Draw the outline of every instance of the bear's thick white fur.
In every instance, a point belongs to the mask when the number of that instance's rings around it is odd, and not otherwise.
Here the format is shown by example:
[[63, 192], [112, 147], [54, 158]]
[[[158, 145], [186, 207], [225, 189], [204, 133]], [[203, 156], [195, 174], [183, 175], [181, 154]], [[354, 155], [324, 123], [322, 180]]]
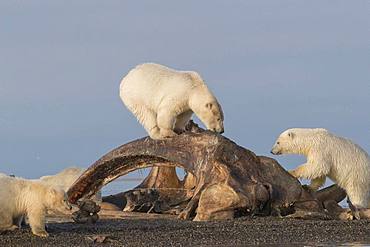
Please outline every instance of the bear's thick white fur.
[[[80, 175], [86, 170], [81, 168], [75, 167], [69, 167], [54, 175], [43, 176], [38, 179], [43, 182], [43, 183], [53, 187], [57, 186], [61, 188], [66, 192], [80, 176]], [[99, 190], [96, 195], [91, 198], [96, 202], [100, 203], [102, 200], [101, 193]]]
[[370, 157], [362, 148], [349, 140], [335, 135], [324, 129], [309, 129], [295, 128], [284, 131], [278, 138], [271, 152], [274, 154], [300, 154], [307, 157], [307, 163], [300, 166], [290, 172], [294, 177], [301, 178], [311, 179], [311, 188], [316, 190], [325, 183], [325, 178], [328, 177], [332, 180], [339, 186], [346, 190], [348, 196], [354, 207], [361, 208], [366, 208], [369, 206], [370, 192]]
[[29, 180], [16, 177], [4, 176], [0, 176], [0, 231], [14, 230], [20, 227], [24, 215], [28, 216], [29, 223], [33, 234], [43, 237], [49, 236], [45, 229], [45, 214], [47, 210], [64, 213], [69, 212], [71, 208], [67, 201], [67, 197], [65, 193], [62, 189], [48, 186], [39, 181]]
[[222, 133], [224, 129], [223, 124], [224, 119], [222, 110], [217, 100], [207, 87], [199, 74], [192, 71], [178, 71], [158, 64], [150, 63], [146, 63], [137, 66], [128, 73], [122, 80], [120, 86], [120, 96], [123, 102], [127, 107], [137, 118], [147, 131], [151, 138], [156, 139], [162, 139], [176, 135], [174, 130], [182, 131], [194, 112], [205, 125], [206, 128], [217, 132]]

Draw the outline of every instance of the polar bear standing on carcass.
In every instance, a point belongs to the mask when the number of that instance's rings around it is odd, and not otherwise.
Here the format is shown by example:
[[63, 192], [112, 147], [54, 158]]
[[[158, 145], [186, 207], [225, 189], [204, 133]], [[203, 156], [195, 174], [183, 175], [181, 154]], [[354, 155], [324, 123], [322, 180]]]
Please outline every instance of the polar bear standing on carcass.
[[351, 205], [352, 209], [366, 208], [369, 206], [370, 192], [370, 157], [362, 148], [349, 140], [330, 133], [324, 129], [311, 129], [295, 128], [284, 131], [278, 138], [271, 152], [274, 154], [300, 154], [307, 157], [307, 163], [306, 163], [289, 172], [295, 177], [300, 178], [312, 179], [310, 187], [315, 191], [325, 183], [325, 178], [328, 177], [347, 192]]
[[68, 203], [66, 194], [62, 189], [49, 186], [39, 181], [22, 179], [22, 178], [0, 175], [0, 231], [11, 231], [19, 228], [24, 215], [28, 216], [30, 226], [33, 234], [43, 237], [49, 236], [45, 229], [45, 218], [46, 210], [50, 210], [55, 212], [66, 213], [72, 209]]
[[217, 100], [207, 87], [199, 74], [192, 71], [177, 71], [161, 65], [152, 63], [146, 63], [137, 66], [128, 73], [122, 80], [120, 86], [120, 97], [129, 110], [134, 114], [147, 131], [151, 138], [156, 139], [162, 139], [175, 136], [174, 130], [180, 131], [184, 130], [185, 126], [190, 119], [193, 113], [204, 123], [207, 129], [220, 133], [224, 132], [223, 122], [224, 118], [222, 110]]

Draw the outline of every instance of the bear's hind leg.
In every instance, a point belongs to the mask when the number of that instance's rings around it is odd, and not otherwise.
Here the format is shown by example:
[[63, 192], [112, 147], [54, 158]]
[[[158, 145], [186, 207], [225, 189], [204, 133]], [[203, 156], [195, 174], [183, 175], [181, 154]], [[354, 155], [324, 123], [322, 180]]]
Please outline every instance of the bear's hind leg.
[[160, 130], [157, 125], [157, 114], [153, 111], [145, 107], [136, 105], [132, 106], [133, 105], [128, 105], [129, 110], [132, 111], [137, 118], [138, 120], [143, 126], [147, 132], [149, 136], [153, 139], [163, 139], [161, 135], [160, 134]]
[[2, 228], [4, 227], [0, 227], [0, 232], [13, 231], [19, 229], [19, 227], [15, 225], [12, 225], [10, 226]]
[[13, 223], [13, 219], [11, 215], [8, 215], [4, 213], [0, 213], [0, 232], [7, 231], [12, 231], [18, 229], [18, 226], [14, 225]]
[[45, 212], [42, 210], [33, 210], [29, 212], [28, 211], [28, 216], [29, 224], [31, 228], [33, 234], [42, 237], [47, 237], [48, 235], [48, 234], [45, 229]]

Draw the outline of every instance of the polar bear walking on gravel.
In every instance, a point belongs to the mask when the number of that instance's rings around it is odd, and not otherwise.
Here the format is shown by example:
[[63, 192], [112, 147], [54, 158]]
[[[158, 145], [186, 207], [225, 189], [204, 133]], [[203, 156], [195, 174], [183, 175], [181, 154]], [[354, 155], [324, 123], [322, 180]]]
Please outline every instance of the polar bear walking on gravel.
[[362, 148], [349, 140], [335, 135], [329, 132], [325, 129], [313, 129], [295, 128], [284, 131], [278, 138], [271, 152], [276, 155], [283, 154], [300, 154], [307, 157], [307, 163], [306, 163], [289, 172], [295, 177], [299, 178], [312, 179], [310, 187], [315, 191], [324, 184], [327, 176], [337, 184], [337, 185], [346, 190], [348, 196], [351, 203], [350, 205], [354, 210], [362, 208], [366, 208], [369, 206], [370, 192], [370, 157]]
[[28, 216], [29, 223], [33, 234], [43, 237], [49, 236], [45, 229], [45, 214], [47, 210], [63, 213], [69, 212], [72, 208], [67, 201], [67, 197], [65, 193], [62, 189], [48, 186], [38, 181], [28, 180], [16, 177], [4, 176], [0, 176], [0, 231], [11, 231], [20, 228], [21, 221], [25, 215]]
[[223, 134], [224, 129], [223, 124], [224, 116], [220, 105], [215, 97], [208, 88], [199, 74], [192, 71], [178, 71], [158, 64], [150, 63], [146, 63], [137, 66], [128, 73], [122, 80], [120, 86], [120, 96], [123, 102], [127, 107], [137, 118], [147, 131], [151, 138], [156, 139], [162, 139], [174, 136], [176, 135], [175, 131], [183, 131], [193, 113], [204, 123], [207, 129]]

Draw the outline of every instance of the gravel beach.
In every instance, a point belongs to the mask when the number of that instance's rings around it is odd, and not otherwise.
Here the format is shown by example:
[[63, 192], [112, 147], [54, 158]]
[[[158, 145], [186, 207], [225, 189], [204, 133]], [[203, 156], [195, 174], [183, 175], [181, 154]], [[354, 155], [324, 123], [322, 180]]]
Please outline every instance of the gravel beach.
[[[350, 221], [344, 221], [330, 220], [326, 221], [312, 220], [281, 219], [269, 217], [263, 218], [240, 218], [235, 220], [214, 222], [202, 222], [182, 221], [174, 219], [103, 219], [94, 224], [78, 224], [70, 222], [48, 224], [48, 230], [50, 237], [43, 239], [32, 235], [28, 226], [21, 230], [13, 232], [4, 233], [0, 234], [0, 246], [103, 246], [243, 246], [247, 245], [290, 246], [325, 246], [348, 245], [358, 243], [363, 244], [355, 246], [370, 246], [370, 220]], [[98, 244], [97, 236], [105, 242]]]

